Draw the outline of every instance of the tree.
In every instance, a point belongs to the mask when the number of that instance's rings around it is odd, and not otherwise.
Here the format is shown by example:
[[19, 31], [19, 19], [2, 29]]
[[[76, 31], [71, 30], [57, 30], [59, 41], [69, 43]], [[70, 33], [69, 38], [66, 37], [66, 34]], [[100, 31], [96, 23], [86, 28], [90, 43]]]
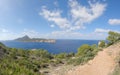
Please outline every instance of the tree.
[[103, 40], [99, 42], [98, 45], [98, 46], [102, 48], [105, 47], [105, 42]]
[[113, 31], [109, 31], [109, 34], [108, 32], [109, 36], [107, 38], [107, 39], [109, 42], [109, 44], [112, 44], [120, 40], [120, 33], [114, 32]]
[[78, 51], [77, 55], [80, 56], [85, 55], [87, 53], [92, 51], [94, 49], [90, 48], [92, 47], [87, 44], [85, 44], [83, 45], [79, 48], [78, 47]]

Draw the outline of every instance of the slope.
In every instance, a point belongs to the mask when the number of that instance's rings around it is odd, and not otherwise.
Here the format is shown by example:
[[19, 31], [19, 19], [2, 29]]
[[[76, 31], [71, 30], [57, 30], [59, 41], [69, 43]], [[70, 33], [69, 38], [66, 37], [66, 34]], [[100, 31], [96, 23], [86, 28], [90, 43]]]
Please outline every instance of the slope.
[[103, 51], [100, 51], [96, 57], [92, 60], [90, 61], [86, 64], [82, 66], [78, 66], [74, 68], [73, 69], [68, 71], [65, 75], [109, 75], [114, 69], [116, 64], [115, 59], [119, 53], [120, 51], [120, 43], [116, 43], [118, 44], [115, 44], [107, 48], [103, 49]]

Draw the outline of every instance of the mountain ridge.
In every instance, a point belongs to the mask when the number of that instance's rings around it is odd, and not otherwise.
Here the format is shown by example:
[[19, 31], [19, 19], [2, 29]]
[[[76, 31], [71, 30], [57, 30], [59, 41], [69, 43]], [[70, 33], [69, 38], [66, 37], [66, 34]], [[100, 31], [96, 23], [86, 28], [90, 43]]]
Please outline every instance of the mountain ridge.
[[16, 39], [14, 40], [16, 41], [29, 42], [42, 42], [51, 43], [55, 43], [57, 41], [54, 39], [50, 39], [38, 38], [31, 38], [27, 35], [24, 36]]

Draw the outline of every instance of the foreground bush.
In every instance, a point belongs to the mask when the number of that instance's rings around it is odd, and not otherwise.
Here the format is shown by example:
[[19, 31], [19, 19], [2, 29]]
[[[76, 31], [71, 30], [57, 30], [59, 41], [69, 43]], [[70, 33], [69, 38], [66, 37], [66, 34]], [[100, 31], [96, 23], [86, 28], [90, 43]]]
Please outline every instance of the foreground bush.
[[94, 58], [94, 57], [97, 53], [99, 50], [97, 46], [98, 45], [93, 45], [91, 46], [87, 44], [85, 44], [83, 45], [78, 48], [78, 52], [76, 53], [76, 57], [70, 59], [70, 61], [69, 59], [67, 63], [70, 64], [76, 65], [83, 64]]

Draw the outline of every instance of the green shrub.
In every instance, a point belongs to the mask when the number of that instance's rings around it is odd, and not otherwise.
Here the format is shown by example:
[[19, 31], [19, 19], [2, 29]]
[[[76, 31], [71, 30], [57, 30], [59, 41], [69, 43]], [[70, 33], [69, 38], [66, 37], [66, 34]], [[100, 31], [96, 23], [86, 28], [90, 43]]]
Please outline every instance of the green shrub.
[[76, 54], [77, 57], [74, 59], [70, 59], [68, 62], [68, 64], [73, 63], [75, 65], [83, 64], [87, 62], [91, 59], [93, 59], [95, 55], [96, 55], [99, 50], [97, 46], [96, 44], [95, 46], [95, 44], [91, 46], [87, 44], [85, 44], [83, 45], [78, 48], [78, 52]]
[[92, 47], [87, 44], [85, 44], [83, 45], [79, 48], [78, 49], [77, 55], [79, 56], [83, 56], [87, 54], [85, 53], [88, 53], [94, 50], [91, 48]]
[[120, 75], [120, 67], [118, 66], [117, 65], [113, 72], [113, 73], [109, 75]]
[[115, 32], [111, 31], [108, 33], [107, 41], [108, 39], [109, 43], [109, 44], [113, 44], [118, 41], [120, 40], [120, 33]]
[[4, 59], [0, 64], [0, 75], [39, 75], [39, 73], [35, 73], [35, 72], [29, 69], [24, 66], [19, 65], [19, 63], [16, 63], [14, 60], [10, 61], [12, 59], [8, 60], [10, 59]]
[[105, 46], [105, 40], [104, 42], [103, 40], [99, 42], [98, 46], [102, 48], [106, 47]]
[[64, 59], [68, 56], [67, 55], [66, 53], [62, 53], [55, 55], [55, 58], [58, 59]]
[[[57, 66], [59, 64], [67, 64], [65, 63], [76, 65], [82, 64], [93, 58], [98, 51], [97, 48], [97, 46], [95, 45], [90, 46], [86, 44], [84, 45], [82, 45], [79, 49], [78, 47], [78, 51], [75, 55], [75, 53], [62, 53], [54, 55], [55, 54], [51, 54], [47, 51], [42, 49], [34, 50], [27, 50], [12, 48], [7, 48], [5, 47], [7, 53], [3, 59], [1, 59], [0, 66], [0, 75], [43, 75], [38, 71], [42, 69], [48, 68], [49, 65]], [[75, 56], [76, 55], [78, 56]]]

